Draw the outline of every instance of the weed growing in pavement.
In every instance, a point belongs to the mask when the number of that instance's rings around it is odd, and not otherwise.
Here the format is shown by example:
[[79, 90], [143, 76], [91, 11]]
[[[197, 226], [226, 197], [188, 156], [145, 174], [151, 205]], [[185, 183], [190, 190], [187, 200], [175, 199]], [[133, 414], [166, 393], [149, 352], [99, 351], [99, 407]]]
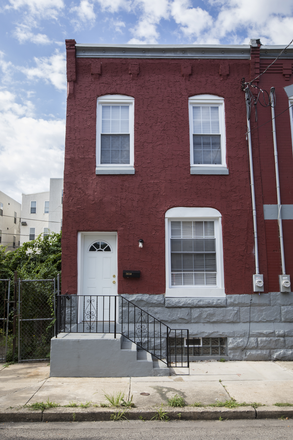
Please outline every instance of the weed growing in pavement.
[[176, 393], [172, 398], [168, 399], [168, 405], [172, 407], [182, 407], [186, 406], [186, 404], [183, 397], [179, 396]]
[[183, 414], [179, 413], [177, 414], [179, 419], [181, 419], [182, 415]]
[[73, 418], [73, 423], [76, 419], [76, 414], [74, 412], [72, 416]]
[[121, 406], [121, 404], [124, 399], [124, 393], [120, 392], [116, 395], [110, 395], [106, 394], [104, 395], [106, 399], [107, 399], [110, 404], [110, 406], [117, 407]]
[[110, 419], [111, 420], [113, 421], [128, 420], [126, 416], [125, 417], [126, 410], [122, 411], [119, 411], [113, 414], [111, 414]]
[[275, 403], [274, 406], [281, 407], [293, 407], [293, 404], [289, 403]]
[[278, 419], [281, 420], [289, 420], [289, 418], [284, 415], [283, 415]]
[[231, 398], [233, 399], [227, 400], [224, 402], [219, 401], [214, 404], [211, 404], [208, 406], [213, 407], [218, 407], [235, 408], [241, 406], [241, 404], [237, 403], [235, 399]]
[[71, 402], [68, 404], [63, 406], [66, 407], [78, 407], [78, 404], [73, 402]]
[[143, 416], [139, 415], [141, 416], [138, 417], [139, 419], [140, 420], [144, 422], [145, 422], [145, 418], [144, 420]]
[[100, 406], [101, 407], [105, 408], [111, 406], [109, 404], [101, 403]]
[[223, 419], [220, 415], [219, 420], [219, 421], [223, 421]]
[[91, 402], [87, 402], [84, 404], [83, 405], [82, 403], [78, 406], [82, 408], [87, 408], [91, 406]]
[[7, 368], [11, 365], [15, 364], [15, 362], [13, 361], [9, 362], [6, 362], [3, 366], [3, 368]]
[[226, 362], [226, 359], [224, 358], [222, 358], [218, 361], [222, 362]]
[[136, 406], [134, 404], [133, 401], [133, 394], [130, 399], [126, 401], [125, 401], [123, 397], [122, 399], [121, 406], [128, 408], [132, 408]]
[[60, 407], [60, 405], [54, 402], [50, 402], [48, 398], [47, 402], [37, 402], [32, 404], [26, 405], [25, 406], [31, 410], [39, 410], [43, 411], [50, 408]]
[[166, 412], [164, 412], [162, 406], [160, 406], [162, 407], [158, 409], [156, 414], [150, 419], [152, 420], [165, 421], [169, 421], [169, 418]]
[[241, 405], [244, 406], [250, 406], [254, 408], [255, 409], [262, 406], [266, 406], [265, 405], [257, 402], [254, 402], [246, 404], [245, 403]]
[[192, 406], [195, 407], [203, 407], [206, 405], [203, 405], [203, 404], [199, 402], [195, 402]]

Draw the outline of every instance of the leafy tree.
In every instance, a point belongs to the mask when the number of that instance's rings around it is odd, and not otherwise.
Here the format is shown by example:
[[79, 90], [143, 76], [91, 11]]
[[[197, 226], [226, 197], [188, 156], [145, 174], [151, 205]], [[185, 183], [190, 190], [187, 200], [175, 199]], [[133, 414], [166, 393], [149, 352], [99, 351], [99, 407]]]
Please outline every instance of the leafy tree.
[[35, 240], [26, 242], [19, 248], [10, 252], [6, 252], [6, 248], [4, 246], [0, 246], [0, 278], [4, 279], [8, 278], [12, 280], [14, 276], [14, 272], [17, 271], [19, 279], [44, 279], [55, 278], [61, 271], [61, 233], [52, 233], [44, 237], [38, 236]]

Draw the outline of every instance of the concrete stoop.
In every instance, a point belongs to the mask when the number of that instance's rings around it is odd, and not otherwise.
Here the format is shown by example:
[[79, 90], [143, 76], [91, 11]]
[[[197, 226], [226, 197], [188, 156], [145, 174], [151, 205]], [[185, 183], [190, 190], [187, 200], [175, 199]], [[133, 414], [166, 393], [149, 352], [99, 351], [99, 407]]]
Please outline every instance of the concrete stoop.
[[137, 348], [137, 345], [128, 340], [119, 334], [115, 339], [112, 334], [80, 333], [73, 333], [61, 334], [51, 340], [51, 350], [50, 377], [133, 377], [156, 376], [169, 376], [170, 370], [163, 362], [153, 359], [151, 354], [143, 350]]

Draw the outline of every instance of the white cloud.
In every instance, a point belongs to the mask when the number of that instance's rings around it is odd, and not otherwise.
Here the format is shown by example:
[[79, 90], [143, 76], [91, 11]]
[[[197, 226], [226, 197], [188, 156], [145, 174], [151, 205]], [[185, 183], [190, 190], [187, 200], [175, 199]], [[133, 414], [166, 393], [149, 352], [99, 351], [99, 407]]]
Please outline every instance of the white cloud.
[[2, 75], [1, 80], [2, 84], [5, 84], [10, 82], [11, 81], [12, 71], [13, 66], [11, 62], [10, 61], [8, 62], [4, 60], [5, 55], [4, 52], [0, 51], [0, 68], [2, 71]]
[[1, 134], [0, 141], [1, 185], [1, 190], [21, 202], [21, 193], [30, 193], [43, 191], [47, 190], [50, 177], [62, 177], [63, 171], [64, 141], [65, 135], [65, 121], [61, 120], [49, 120], [37, 119], [33, 117], [33, 107], [32, 103], [28, 101], [20, 104], [16, 102], [16, 96], [8, 91], [0, 91], [0, 130]]
[[113, 13], [117, 12], [121, 9], [130, 10], [131, 2], [132, 4], [131, 0], [96, 0], [100, 5], [103, 11], [107, 11]]
[[58, 17], [58, 13], [65, 7], [63, 0], [9, 0], [9, 5], [6, 6], [6, 9], [12, 9], [18, 10], [22, 8], [28, 8], [31, 15], [40, 16], [44, 18], [52, 18], [56, 19]]
[[210, 28], [213, 24], [213, 20], [208, 12], [198, 7], [196, 8], [189, 7], [192, 6], [190, 0], [174, 0], [171, 6], [171, 11], [174, 21], [179, 24], [181, 29], [185, 36], [189, 37], [194, 36], [200, 36], [200, 34]]
[[[81, 0], [79, 6], [76, 6], [72, 8], [70, 12], [75, 12], [80, 20], [85, 23], [89, 21], [92, 25], [94, 23], [96, 18], [96, 13], [95, 15], [93, 4], [91, 3], [87, 0]], [[75, 20], [76, 25], [79, 22]]]
[[38, 44], [50, 44], [51, 42], [47, 35], [38, 33], [39, 34], [34, 34], [31, 30], [30, 26], [29, 26], [25, 24], [18, 24], [14, 32], [14, 34], [18, 41], [21, 43], [28, 41]]
[[39, 58], [33, 57], [37, 67], [25, 68], [27, 67], [19, 67], [19, 70], [27, 76], [29, 80], [39, 79], [43, 79], [47, 83], [51, 83], [59, 90], [66, 90], [66, 73], [65, 54], [57, 52], [50, 57], [43, 57]]
[[223, 39], [231, 34], [244, 33], [249, 38], [256, 38], [263, 37], [263, 42], [273, 44], [284, 44], [292, 39], [292, 22], [293, 4], [291, 0], [285, 0], [281, 2], [277, 2], [274, 0], [210, 0], [211, 4], [221, 8], [209, 35]]
[[169, 4], [169, 0], [133, 0], [133, 7], [135, 11], [140, 11], [141, 13], [140, 17], [137, 24], [131, 29], [131, 33], [132, 33], [134, 37], [129, 43], [137, 42], [142, 43], [157, 44], [159, 37], [159, 33], [157, 29], [159, 24], [162, 19], [168, 19], [170, 11]]

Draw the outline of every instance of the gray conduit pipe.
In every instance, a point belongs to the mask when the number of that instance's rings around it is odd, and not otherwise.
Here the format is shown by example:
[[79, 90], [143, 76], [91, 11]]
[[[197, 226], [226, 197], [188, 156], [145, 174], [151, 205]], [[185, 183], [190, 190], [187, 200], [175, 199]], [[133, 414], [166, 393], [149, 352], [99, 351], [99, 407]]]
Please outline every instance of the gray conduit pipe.
[[257, 228], [256, 209], [255, 195], [254, 176], [253, 168], [252, 149], [251, 133], [250, 120], [250, 99], [249, 90], [248, 87], [245, 91], [245, 95], [247, 118], [247, 131], [248, 147], [249, 157], [250, 177], [251, 195], [252, 201], [253, 223], [254, 236], [255, 258], [255, 275], [253, 278], [253, 283], [254, 291], [263, 291], [263, 279], [262, 275], [259, 275], [259, 267], [258, 244]]
[[281, 209], [282, 209], [280, 192], [279, 171], [278, 160], [277, 141], [276, 136], [275, 113], [275, 88], [271, 86], [270, 93], [271, 104], [272, 126], [273, 139], [274, 153], [275, 168], [276, 184], [277, 200], [278, 218], [279, 234], [280, 242], [281, 260], [282, 270], [282, 274], [284, 275], [286, 274], [285, 267], [284, 243], [283, 237], [282, 220]]

